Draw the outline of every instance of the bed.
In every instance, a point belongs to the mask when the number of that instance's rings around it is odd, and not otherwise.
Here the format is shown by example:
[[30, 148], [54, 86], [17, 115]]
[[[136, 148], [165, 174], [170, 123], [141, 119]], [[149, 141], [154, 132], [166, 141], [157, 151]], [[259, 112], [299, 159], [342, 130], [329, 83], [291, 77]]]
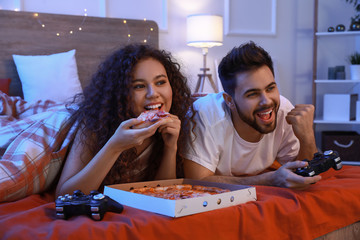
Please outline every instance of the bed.
[[[322, 174], [322, 180], [305, 190], [296, 190], [266, 186], [256, 186], [257, 200], [234, 206], [178, 218], [173, 218], [125, 206], [122, 213], [107, 212], [102, 221], [95, 221], [86, 216], [77, 216], [65, 221], [56, 218], [54, 189], [50, 188], [43, 193], [33, 194], [19, 200], [0, 203], [0, 239], [175, 239], [343, 239], [360, 239], [360, 166], [345, 166], [336, 172], [333, 168]], [[11, 79], [9, 95], [24, 98], [22, 87], [12, 55], [31, 55], [52, 54], [76, 49], [76, 58], [79, 79], [82, 87], [86, 86], [91, 75], [104, 57], [115, 49], [129, 42], [146, 42], [158, 47], [158, 28], [153, 21], [129, 20], [104, 18], [50, 14], [38, 14], [26, 12], [17, 12], [1, 10], [0, 15], [0, 79]], [[66, 32], [70, 32], [74, 23], [83, 27], [82, 31], [61, 37]], [[46, 24], [45, 29], [41, 24]]]

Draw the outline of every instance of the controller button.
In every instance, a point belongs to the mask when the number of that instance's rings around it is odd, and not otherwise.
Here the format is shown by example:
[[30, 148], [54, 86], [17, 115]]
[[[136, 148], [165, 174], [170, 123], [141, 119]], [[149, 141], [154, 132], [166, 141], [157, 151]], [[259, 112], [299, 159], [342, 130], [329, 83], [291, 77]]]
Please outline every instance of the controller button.
[[333, 151], [332, 150], [328, 150], [324, 152], [325, 153], [323, 154], [328, 156], [333, 154]]
[[75, 194], [73, 195], [80, 196], [84, 194], [79, 190], [76, 190], [73, 192]]
[[99, 207], [91, 207], [91, 211], [94, 212], [99, 212]]
[[342, 163], [340, 162], [341, 163], [337, 163], [336, 166], [336, 170], [340, 170], [342, 167]]
[[315, 171], [311, 171], [310, 173], [309, 171], [309, 177], [311, 177], [315, 175]]
[[60, 213], [58, 213], [56, 214], [58, 218], [65, 219], [65, 218], [64, 214]]
[[100, 220], [100, 214], [97, 213], [93, 213], [92, 216], [93, 219], [96, 220]]
[[96, 200], [100, 200], [105, 198], [105, 195], [104, 195], [100, 193], [98, 194], [93, 196], [93, 199]]
[[63, 207], [56, 207], [56, 211], [61, 212], [63, 212]]

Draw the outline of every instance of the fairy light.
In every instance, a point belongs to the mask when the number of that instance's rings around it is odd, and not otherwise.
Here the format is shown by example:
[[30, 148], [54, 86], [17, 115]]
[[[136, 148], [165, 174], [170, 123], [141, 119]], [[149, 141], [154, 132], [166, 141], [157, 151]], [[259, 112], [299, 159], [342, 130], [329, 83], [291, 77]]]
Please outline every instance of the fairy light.
[[[58, 37], [63, 37], [67, 35], [72, 35], [76, 34], [76, 31], [72, 30], [67, 30], [67, 32], [55, 32], [55, 35]], [[41, 14], [37, 13], [34, 13], [33, 16], [42, 28], [45, 28], [46, 25], [41, 21]], [[129, 43], [130, 42], [132, 38], [132, 34], [131, 34], [126, 18], [125, 20], [124, 18], [123, 23], [127, 30], [127, 35]], [[84, 31], [83, 26], [85, 22], [87, 16], [87, 14], [88, 16], [86, 7], [84, 10], [84, 17], [81, 23], [78, 27], [78, 31]], [[147, 43], [150, 38], [150, 34], [148, 32], [148, 34], [143, 40], [142, 39], [143, 43]], [[149, 31], [153, 33], [154, 29], [153, 27], [148, 27]], [[143, 18], [143, 22], [147, 22], [147, 18]], [[19, 9], [15, 9], [14, 11], [19, 11]]]

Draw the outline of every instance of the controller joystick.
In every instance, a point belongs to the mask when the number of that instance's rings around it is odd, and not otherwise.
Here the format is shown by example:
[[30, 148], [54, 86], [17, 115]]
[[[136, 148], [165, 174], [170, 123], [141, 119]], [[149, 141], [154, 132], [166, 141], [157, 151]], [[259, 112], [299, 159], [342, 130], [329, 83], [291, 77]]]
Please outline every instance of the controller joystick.
[[123, 212], [123, 206], [109, 197], [102, 194], [97, 191], [93, 191], [88, 195], [86, 195], [79, 190], [75, 190], [72, 195], [67, 194], [63, 196], [59, 196], [55, 201], [56, 209], [56, 213], [57, 217], [63, 219], [67, 219], [73, 216], [82, 215], [87, 215], [93, 219], [98, 221], [103, 219], [105, 213], [108, 211], [119, 213]]
[[336, 170], [340, 170], [342, 167], [342, 163], [340, 158], [338, 152], [330, 150], [326, 150], [323, 154], [317, 153], [314, 154], [314, 158], [310, 161], [306, 159], [302, 160], [308, 162], [308, 166], [301, 168], [297, 168], [295, 171], [296, 174], [306, 177], [311, 177], [319, 174], [326, 171], [332, 167], [332, 168]]

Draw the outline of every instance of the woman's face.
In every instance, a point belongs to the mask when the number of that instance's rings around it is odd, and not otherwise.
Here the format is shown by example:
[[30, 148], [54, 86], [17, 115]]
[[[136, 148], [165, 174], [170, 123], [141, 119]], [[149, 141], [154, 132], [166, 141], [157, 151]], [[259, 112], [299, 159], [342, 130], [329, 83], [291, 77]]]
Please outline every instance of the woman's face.
[[133, 117], [138, 117], [142, 111], [157, 109], [169, 112], [172, 104], [172, 91], [170, 83], [165, 69], [163, 65], [158, 61], [152, 58], [141, 60], [135, 65], [133, 77], [131, 85], [130, 93], [132, 97], [131, 109], [135, 116]]

